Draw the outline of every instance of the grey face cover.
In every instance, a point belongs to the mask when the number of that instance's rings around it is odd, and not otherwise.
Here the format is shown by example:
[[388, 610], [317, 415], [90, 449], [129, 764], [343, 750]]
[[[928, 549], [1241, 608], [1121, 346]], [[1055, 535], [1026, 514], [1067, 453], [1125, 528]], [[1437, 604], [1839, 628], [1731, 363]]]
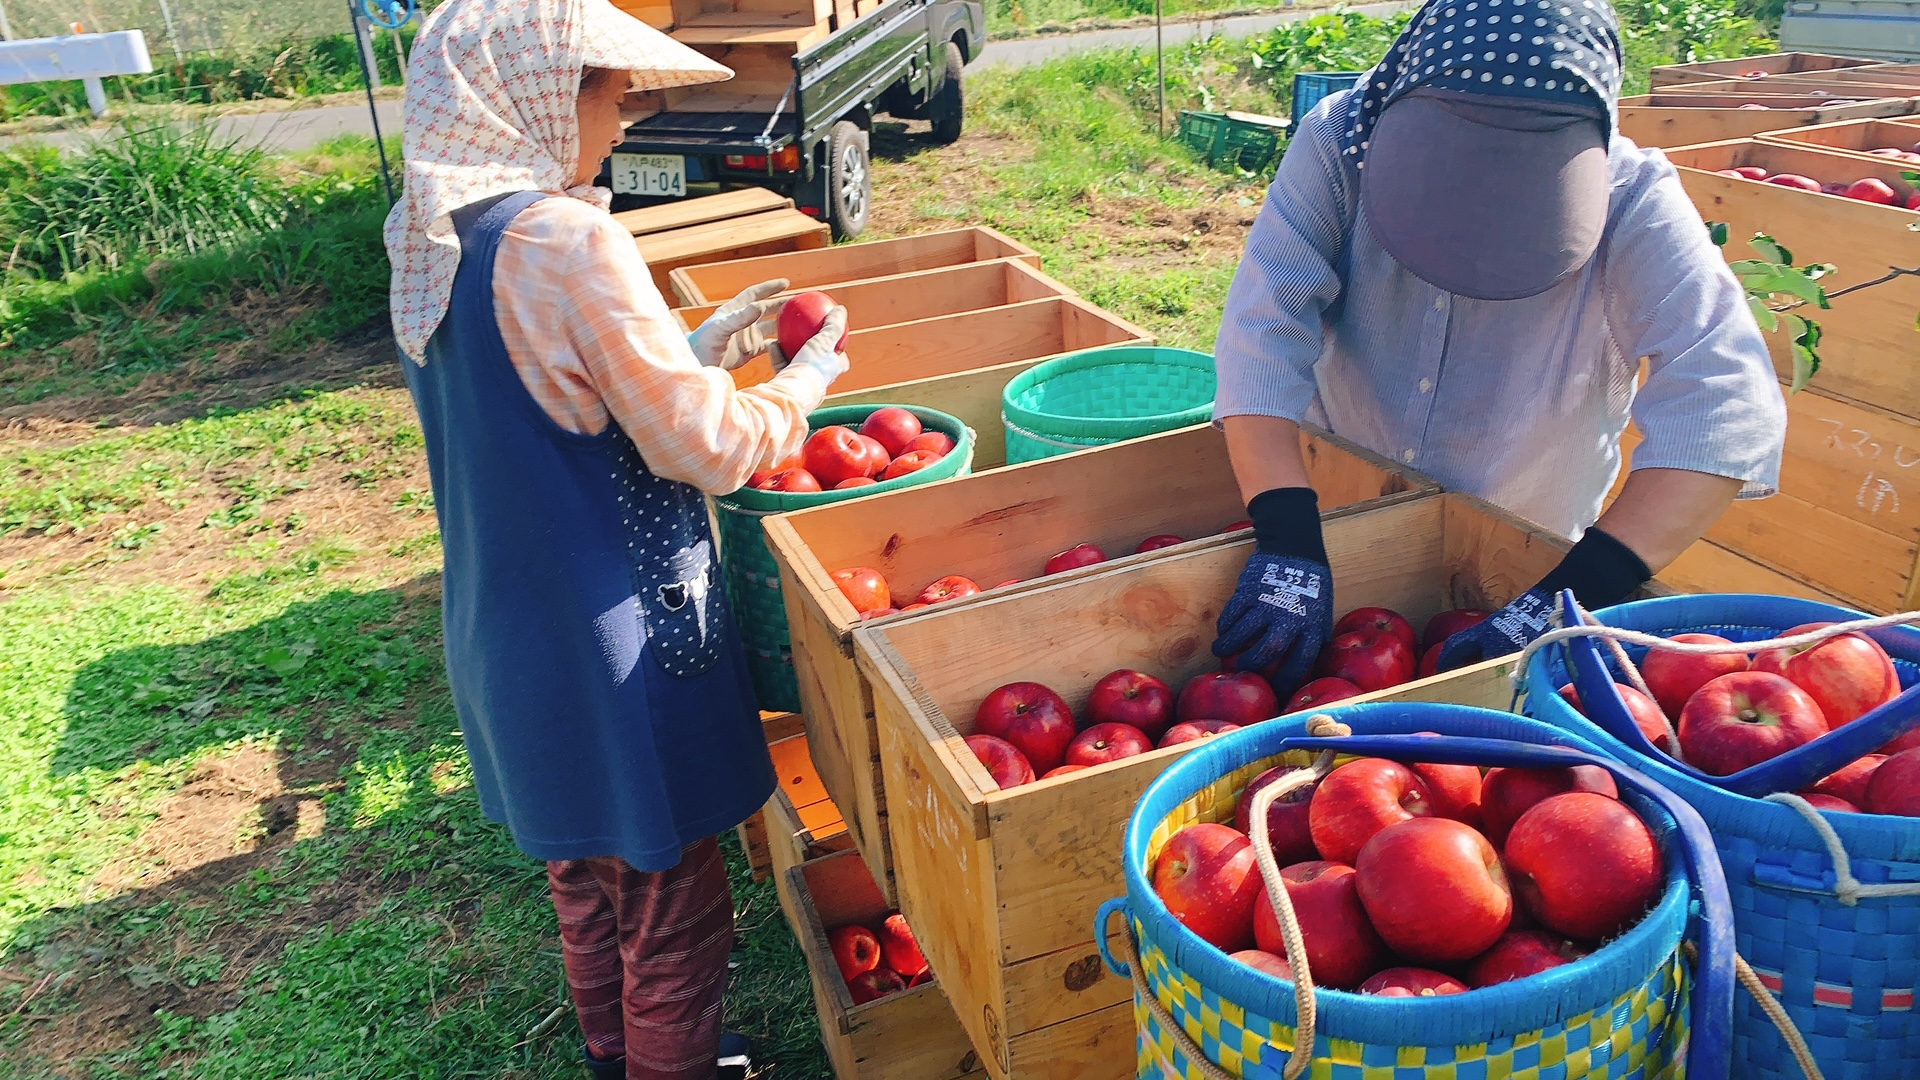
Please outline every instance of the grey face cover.
[[1361, 171], [1361, 198], [1372, 236], [1402, 266], [1434, 287], [1478, 300], [1506, 300], [1532, 297], [1553, 287], [1590, 261], [1605, 228], [1609, 195], [1604, 110], [1600, 104], [1552, 105], [1538, 101], [1493, 97], [1422, 87], [1388, 104], [1375, 125]]

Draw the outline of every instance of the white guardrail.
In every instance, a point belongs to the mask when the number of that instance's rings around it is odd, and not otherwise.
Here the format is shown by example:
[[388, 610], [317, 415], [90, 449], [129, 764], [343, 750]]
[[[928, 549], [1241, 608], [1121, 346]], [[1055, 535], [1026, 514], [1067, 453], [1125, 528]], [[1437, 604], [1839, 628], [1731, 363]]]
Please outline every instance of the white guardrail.
[[104, 33], [86, 33], [57, 37], [0, 41], [0, 85], [80, 79], [85, 85], [88, 101], [95, 116], [105, 116], [109, 104], [101, 80], [109, 76], [150, 73], [153, 69], [143, 32], [138, 29]]

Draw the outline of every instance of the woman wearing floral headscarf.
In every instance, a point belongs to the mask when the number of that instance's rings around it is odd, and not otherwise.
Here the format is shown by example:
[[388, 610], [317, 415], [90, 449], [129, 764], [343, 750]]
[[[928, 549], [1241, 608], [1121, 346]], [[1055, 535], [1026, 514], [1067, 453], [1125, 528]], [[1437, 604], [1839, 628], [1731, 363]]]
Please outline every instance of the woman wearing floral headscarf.
[[[1709, 529], [1734, 499], [1773, 493], [1784, 439], [1785, 405], [1748, 302], [1662, 154], [1637, 147], [1614, 130], [1622, 60], [1614, 13], [1604, 0], [1429, 0], [1381, 63], [1352, 90], [1330, 96], [1304, 119], [1279, 168], [1230, 292], [1216, 350], [1220, 383], [1216, 406], [1258, 546], [1221, 618], [1214, 652], [1275, 673], [1281, 691], [1307, 676], [1333, 622], [1332, 580], [1295, 425], [1308, 420], [1425, 472], [1447, 487], [1481, 496], [1578, 542], [1557, 569], [1487, 621], [1450, 638], [1438, 659], [1441, 669], [1518, 650], [1543, 631], [1554, 594], [1568, 588], [1589, 608], [1621, 601]], [[1603, 516], [1600, 510], [1620, 467], [1620, 438], [1631, 417], [1644, 435], [1624, 489]]]
[[426, 441], [445, 556], [444, 625], [448, 676], [484, 813], [508, 825], [519, 848], [546, 863], [589, 1068], [598, 1076], [691, 1079], [743, 1073], [744, 1050], [721, 1042], [721, 1008], [734, 914], [715, 835], [744, 819], [769, 797], [775, 781], [723, 591], [716, 587], [714, 553], [702, 491], [723, 494], [799, 448], [811, 412], [847, 363], [835, 349], [846, 315], [836, 308], [821, 331], [769, 383], [739, 391], [726, 371], [763, 351], [760, 331], [786, 282], [767, 282], [725, 307], [690, 339], [678, 332], [629, 235], [606, 213], [607, 193], [590, 185], [621, 135], [619, 104], [626, 91], [725, 80], [732, 72], [598, 0], [449, 0], [430, 16], [411, 54], [405, 104], [406, 194], [387, 220], [393, 323]]

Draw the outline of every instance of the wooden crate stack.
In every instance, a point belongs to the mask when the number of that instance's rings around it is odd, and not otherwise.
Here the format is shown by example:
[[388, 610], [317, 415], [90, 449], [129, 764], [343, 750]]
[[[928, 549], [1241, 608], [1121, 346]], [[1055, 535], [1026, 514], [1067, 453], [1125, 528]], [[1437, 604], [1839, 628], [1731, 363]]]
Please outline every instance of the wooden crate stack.
[[1764, 132], [1852, 119], [1910, 115], [1920, 108], [1920, 66], [1871, 62], [1807, 53], [1784, 53], [1765, 56], [1654, 68], [1651, 94], [1624, 98], [1619, 103], [1619, 131], [1640, 145], [1666, 148], [1752, 137]]
[[616, 213], [613, 218], [633, 235], [639, 252], [663, 296], [670, 295], [672, 271], [685, 265], [822, 248], [830, 242], [830, 227], [795, 209], [792, 200], [764, 188], [747, 188]]

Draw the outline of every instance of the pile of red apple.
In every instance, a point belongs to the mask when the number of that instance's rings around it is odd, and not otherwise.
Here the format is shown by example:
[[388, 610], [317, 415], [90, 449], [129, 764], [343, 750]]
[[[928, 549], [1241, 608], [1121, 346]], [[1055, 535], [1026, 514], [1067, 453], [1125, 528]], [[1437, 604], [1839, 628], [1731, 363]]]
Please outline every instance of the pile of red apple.
[[877, 926], [854, 924], [839, 927], [829, 932], [829, 941], [836, 963], [856, 1005], [865, 1004], [931, 981], [930, 969], [904, 916], [896, 912], [888, 914]]
[[932, 465], [954, 449], [955, 441], [943, 432], [923, 430], [920, 419], [907, 409], [889, 405], [870, 414], [857, 431], [843, 425], [826, 425], [808, 436], [799, 455], [779, 463], [771, 469], [751, 474], [747, 487], [784, 492], [814, 492], [852, 489], [898, 478]]
[[[1749, 166], [1717, 171], [1719, 175], [1788, 187], [1793, 189], [1839, 196], [1870, 203], [1920, 210], [1920, 191], [1904, 186], [1899, 188], [1875, 177], [1863, 178], [1850, 183], [1834, 182], [1825, 184], [1804, 175], [1788, 173], [1772, 174], [1760, 167]], [[1911, 151], [1903, 151], [1893, 148], [1876, 149], [1866, 153], [1907, 161], [1920, 162], [1920, 144]]]
[[[1393, 997], [1448, 996], [1533, 975], [1576, 959], [1638, 923], [1664, 888], [1664, 859], [1647, 825], [1619, 798], [1611, 776], [1593, 765], [1564, 769], [1480, 768], [1368, 758], [1348, 762], [1321, 779], [1282, 795], [1268, 810], [1268, 839], [1302, 932], [1311, 977], [1317, 985]], [[1234, 826], [1207, 823], [1188, 826], [1170, 837], [1152, 866], [1152, 887], [1174, 917], [1197, 935], [1244, 964], [1288, 980], [1294, 978], [1249, 836], [1254, 795], [1301, 767], [1281, 766], [1259, 775], [1242, 793]]]
[[1428, 621], [1423, 637], [1417, 637], [1409, 620], [1389, 608], [1371, 607], [1352, 610], [1334, 624], [1331, 638], [1321, 653], [1315, 671], [1316, 678], [1297, 689], [1288, 702], [1288, 712], [1331, 703], [1435, 675], [1442, 646], [1449, 637], [1487, 618], [1490, 613], [1473, 609], [1457, 609], [1439, 613]]
[[[1758, 652], [1693, 655], [1652, 648], [1639, 666], [1653, 699], [1624, 684], [1616, 687], [1636, 724], [1658, 750], [1672, 753], [1665, 716], [1678, 718], [1675, 727], [1682, 759], [1708, 775], [1728, 776], [1810, 742], [1892, 700], [1902, 691], [1894, 664], [1879, 644], [1862, 634], [1845, 634], [1808, 647], [1771, 649]], [[1912, 731], [1798, 793], [1820, 809], [1920, 816], [1920, 731]], [[1729, 640], [1712, 634], [1674, 634], [1674, 642], [1730, 644]], [[1780, 636], [1788, 637], [1833, 625], [1819, 621], [1794, 627]], [[1568, 704], [1581, 711], [1578, 695], [1570, 684], [1559, 691]]]

